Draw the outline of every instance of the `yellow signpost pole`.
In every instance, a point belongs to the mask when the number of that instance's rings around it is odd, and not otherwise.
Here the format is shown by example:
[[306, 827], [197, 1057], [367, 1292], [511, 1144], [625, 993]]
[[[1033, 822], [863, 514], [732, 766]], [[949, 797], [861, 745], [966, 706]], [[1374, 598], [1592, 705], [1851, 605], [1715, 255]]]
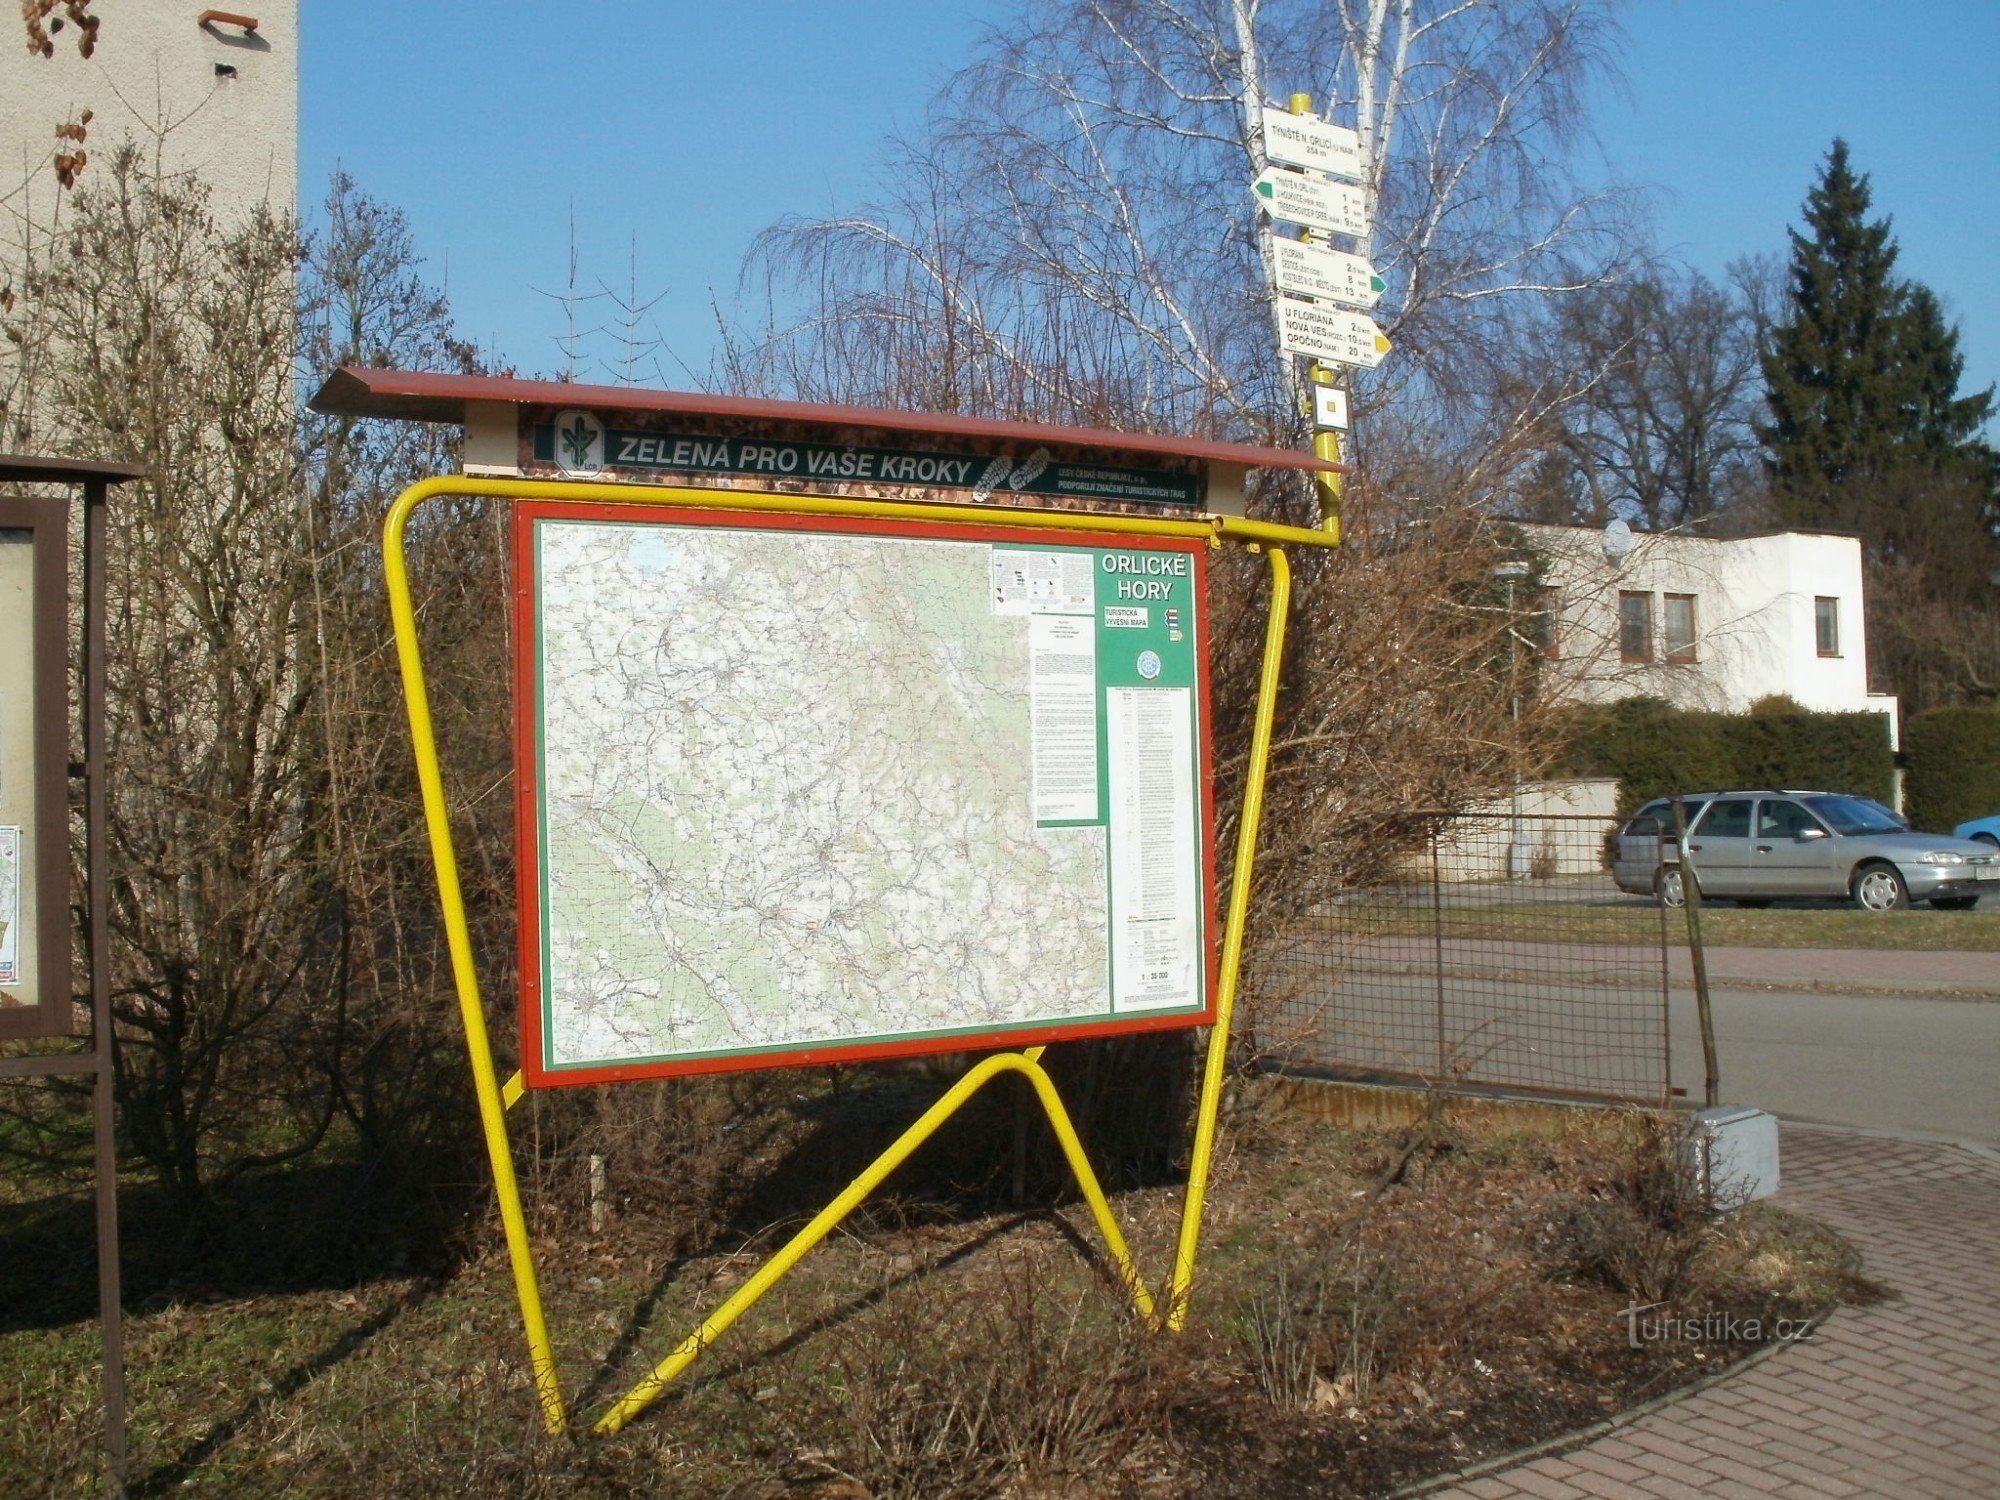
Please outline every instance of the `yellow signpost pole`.
[[[410, 516], [427, 500], [453, 496], [601, 504], [608, 503], [986, 525], [997, 519], [993, 509], [931, 503], [580, 482], [438, 477], [410, 486], [390, 507], [384, 530], [385, 579], [444, 922], [481, 1119], [544, 1422], [551, 1433], [565, 1430], [567, 1418], [542, 1307], [532, 1248], [506, 1130], [505, 1112], [523, 1096], [519, 1074], [500, 1080], [486, 1027], [424, 674], [404, 543]], [[1196, 1129], [1193, 1163], [1165, 1315], [1170, 1328], [1184, 1326], [1224, 1075], [1290, 596], [1290, 573], [1282, 545], [1334, 546], [1337, 534], [1225, 516], [1182, 519], [1007, 509], [1002, 519], [1010, 526], [1044, 530], [1206, 539], [1212, 546], [1234, 540], [1267, 550], [1272, 590], [1242, 818]], [[598, 1433], [615, 1433], [660, 1397], [669, 1384], [993, 1077], [1009, 1071], [1026, 1077], [1040, 1101], [1137, 1313], [1152, 1322], [1161, 1312], [1147, 1288], [1037, 1048], [988, 1056], [965, 1075], [595, 1425]]]
[[1166, 1298], [1166, 1325], [1176, 1332], [1185, 1326], [1194, 1273], [1201, 1220], [1224, 1081], [1251, 884], [1290, 599], [1290, 565], [1281, 547], [1269, 546], [1270, 591], [1265, 642], [1225, 928], [1218, 985], [1217, 1011], [1208, 1041], [1187, 1187], [1175, 1258]]
[[1131, 1260], [1128, 1246], [1050, 1079], [1040, 1065], [1041, 1046], [1019, 1052], [990, 1055], [966, 1074], [890, 1147], [777, 1252], [646, 1377], [596, 1424], [598, 1434], [614, 1434], [658, 1399], [666, 1387], [942, 1125], [992, 1078], [1007, 1070], [1023, 1074], [1035, 1088], [1119, 1272], [1142, 1318], [1152, 1320], [1155, 1304]]
[[392, 506], [385, 521], [384, 570], [428, 834], [435, 866], [456, 992], [466, 1036], [480, 1117], [503, 1219], [504, 1232], [530, 1350], [533, 1379], [548, 1431], [564, 1431], [566, 1417], [541, 1302], [526, 1222], [505, 1129], [504, 1109], [484, 1018], [428, 698], [407, 571], [404, 538], [409, 517], [419, 502], [436, 494], [466, 493], [448, 481], [430, 480], [411, 487]]
[[[1313, 477], [1318, 498], [1321, 529], [1330, 534], [1335, 543], [1340, 540], [1344, 500], [1343, 476], [1337, 472], [1322, 472]], [[1314, 455], [1336, 465], [1343, 459], [1339, 432], [1333, 428], [1316, 426], [1313, 436]], [[1309, 381], [1315, 385], [1332, 383], [1334, 372], [1316, 363], [1309, 367]]]

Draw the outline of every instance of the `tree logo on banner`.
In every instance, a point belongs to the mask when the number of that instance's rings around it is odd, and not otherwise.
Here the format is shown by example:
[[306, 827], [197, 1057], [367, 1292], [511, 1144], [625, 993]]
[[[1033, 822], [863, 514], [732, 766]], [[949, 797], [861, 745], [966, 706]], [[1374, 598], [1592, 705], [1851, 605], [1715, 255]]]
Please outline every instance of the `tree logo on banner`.
[[557, 415], [554, 425], [556, 436], [556, 460], [565, 474], [575, 477], [594, 477], [603, 470], [605, 449], [605, 431], [601, 422], [592, 414], [584, 411], [567, 411]]

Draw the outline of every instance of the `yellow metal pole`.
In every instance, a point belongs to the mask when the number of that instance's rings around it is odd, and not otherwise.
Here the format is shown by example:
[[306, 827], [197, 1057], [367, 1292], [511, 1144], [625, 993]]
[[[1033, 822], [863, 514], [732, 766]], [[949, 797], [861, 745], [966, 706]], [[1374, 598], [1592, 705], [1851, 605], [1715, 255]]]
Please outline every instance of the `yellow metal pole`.
[[[1344, 500], [1343, 476], [1338, 473], [1320, 472], [1314, 476], [1319, 505], [1320, 529], [1330, 534], [1336, 544], [1340, 539]], [[1333, 463], [1342, 462], [1342, 450], [1339, 431], [1329, 428], [1316, 427], [1312, 438], [1315, 456]], [[1335, 372], [1316, 363], [1309, 367], [1309, 382], [1314, 385], [1333, 383]]]
[[[495, 1068], [477, 985], [409, 587], [404, 539], [409, 517], [423, 501], [450, 495], [923, 521], [957, 524], [1236, 541], [1270, 547], [1273, 594], [1236, 875], [1232, 894], [1191, 1179], [1175, 1273], [1178, 1290], [1168, 1307], [1177, 1328], [1183, 1320], [1212, 1143], [1249, 891], [1249, 880], [1289, 597], [1289, 567], [1278, 545], [1334, 546], [1337, 534], [1220, 515], [1191, 520], [1007, 510], [928, 503], [579, 482], [438, 477], [412, 485], [392, 505], [385, 526], [385, 572], [428, 829], [482, 1123], [545, 1421], [552, 1432], [562, 1431], [566, 1420], [538, 1289], [524, 1213], [505, 1133], [505, 1108], [521, 1096], [518, 1073], [502, 1085]], [[616, 1432], [642, 1410], [986, 1082], [1003, 1071], [1022, 1072], [1035, 1090], [1139, 1315], [1151, 1321], [1157, 1311], [1066, 1111], [1034, 1048], [988, 1058], [969, 1073], [596, 1424], [600, 1433]]]
[[1143, 1317], [1151, 1318], [1154, 1304], [1131, 1259], [1127, 1245], [1051, 1082], [1035, 1057], [1020, 1052], [992, 1055], [976, 1065], [763, 1265], [667, 1357], [596, 1423], [594, 1431], [603, 1436], [616, 1433], [660, 1398], [669, 1382], [683, 1372], [986, 1083], [1004, 1071], [1026, 1074], [1041, 1099], [1121, 1275]]
[[566, 1416], [541, 1303], [526, 1223], [505, 1130], [505, 1112], [484, 1019], [455, 856], [408, 581], [404, 539], [408, 518], [418, 504], [437, 494], [466, 492], [453, 481], [433, 479], [409, 487], [390, 508], [384, 529], [384, 566], [394, 633], [458, 1001], [465, 1031], [480, 1115], [529, 1348], [534, 1383], [549, 1433], [563, 1432]]
[[[516, 500], [547, 500], [605, 505], [669, 506], [679, 508], [938, 522], [950, 524], [1213, 539], [1220, 516], [1184, 519], [1018, 509], [1000, 506], [806, 495], [604, 482], [511, 479], [464, 476], [439, 476], [422, 481], [404, 494], [421, 500], [448, 495]], [[1317, 536], [1311, 530], [1298, 530], [1301, 537]]]
[[1215, 540], [1220, 539], [1326, 547], [1336, 540], [1320, 530], [1225, 515], [1208, 515], [1186, 520], [1139, 516], [1021, 510], [999, 507], [607, 483], [440, 476], [421, 481], [397, 501], [415, 497], [413, 504], [448, 496], [698, 509], [936, 522], [961, 525]]
[[1111, 1259], [1128, 1291], [1141, 1318], [1150, 1323], [1155, 1318], [1155, 1301], [1139, 1274], [1129, 1248], [1053, 1082], [1038, 1061], [1043, 1048], [1037, 1047], [1025, 1053], [1030, 1065], [1021, 1069], [1043, 1104], [1063, 1152], [1109, 1251]]
[[1249, 519], [1223, 516], [1215, 518], [1217, 535], [1224, 539], [1278, 546], [1295, 545], [1318, 547], [1330, 547], [1338, 544], [1338, 538], [1323, 531]]
[[1271, 547], [1267, 552], [1271, 573], [1271, 595], [1259, 687], [1218, 980], [1217, 1013], [1209, 1036], [1193, 1146], [1193, 1152], [1174, 1264], [1166, 1298], [1167, 1328], [1177, 1332], [1185, 1326], [1198, 1246], [1200, 1225], [1225, 1074], [1269, 753], [1290, 599], [1290, 568], [1282, 549]]

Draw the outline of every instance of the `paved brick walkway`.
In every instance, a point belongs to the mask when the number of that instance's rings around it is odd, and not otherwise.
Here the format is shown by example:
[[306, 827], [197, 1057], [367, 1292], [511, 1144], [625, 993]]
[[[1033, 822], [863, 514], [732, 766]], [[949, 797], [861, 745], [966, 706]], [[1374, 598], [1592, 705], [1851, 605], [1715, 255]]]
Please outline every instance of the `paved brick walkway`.
[[1609, 1500], [1676, 1500], [1680, 1497], [1993, 1497], [2000, 1489], [2000, 1161], [1955, 1146], [1879, 1138], [1836, 1129], [1785, 1126], [1782, 1135], [1783, 1202], [1827, 1222], [1861, 1250], [1867, 1276], [1893, 1294], [1878, 1306], [1842, 1309], [1810, 1342], [1786, 1348], [1714, 1386], [1637, 1419], [1586, 1446], [1462, 1484], [1442, 1494], [1493, 1500], [1605, 1497]]

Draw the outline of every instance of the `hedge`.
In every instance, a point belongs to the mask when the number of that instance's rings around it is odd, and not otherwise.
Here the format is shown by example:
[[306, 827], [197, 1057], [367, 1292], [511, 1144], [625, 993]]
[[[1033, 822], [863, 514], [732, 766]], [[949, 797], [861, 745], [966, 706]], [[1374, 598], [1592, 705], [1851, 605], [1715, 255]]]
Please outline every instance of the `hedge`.
[[1553, 775], [1618, 779], [1620, 816], [1652, 797], [1681, 792], [1737, 788], [1784, 787], [1854, 793], [1887, 802], [1894, 796], [1894, 760], [1885, 716], [1874, 712], [1820, 712], [1762, 704], [1748, 715], [1680, 710], [1656, 698], [1638, 698], [1572, 711], [1565, 750], [1549, 769]]
[[2000, 709], [1957, 707], [1932, 710], [1912, 716], [1905, 726], [1906, 779], [1905, 790], [1913, 825], [1926, 831], [1947, 832], [1963, 822], [2000, 813]]

